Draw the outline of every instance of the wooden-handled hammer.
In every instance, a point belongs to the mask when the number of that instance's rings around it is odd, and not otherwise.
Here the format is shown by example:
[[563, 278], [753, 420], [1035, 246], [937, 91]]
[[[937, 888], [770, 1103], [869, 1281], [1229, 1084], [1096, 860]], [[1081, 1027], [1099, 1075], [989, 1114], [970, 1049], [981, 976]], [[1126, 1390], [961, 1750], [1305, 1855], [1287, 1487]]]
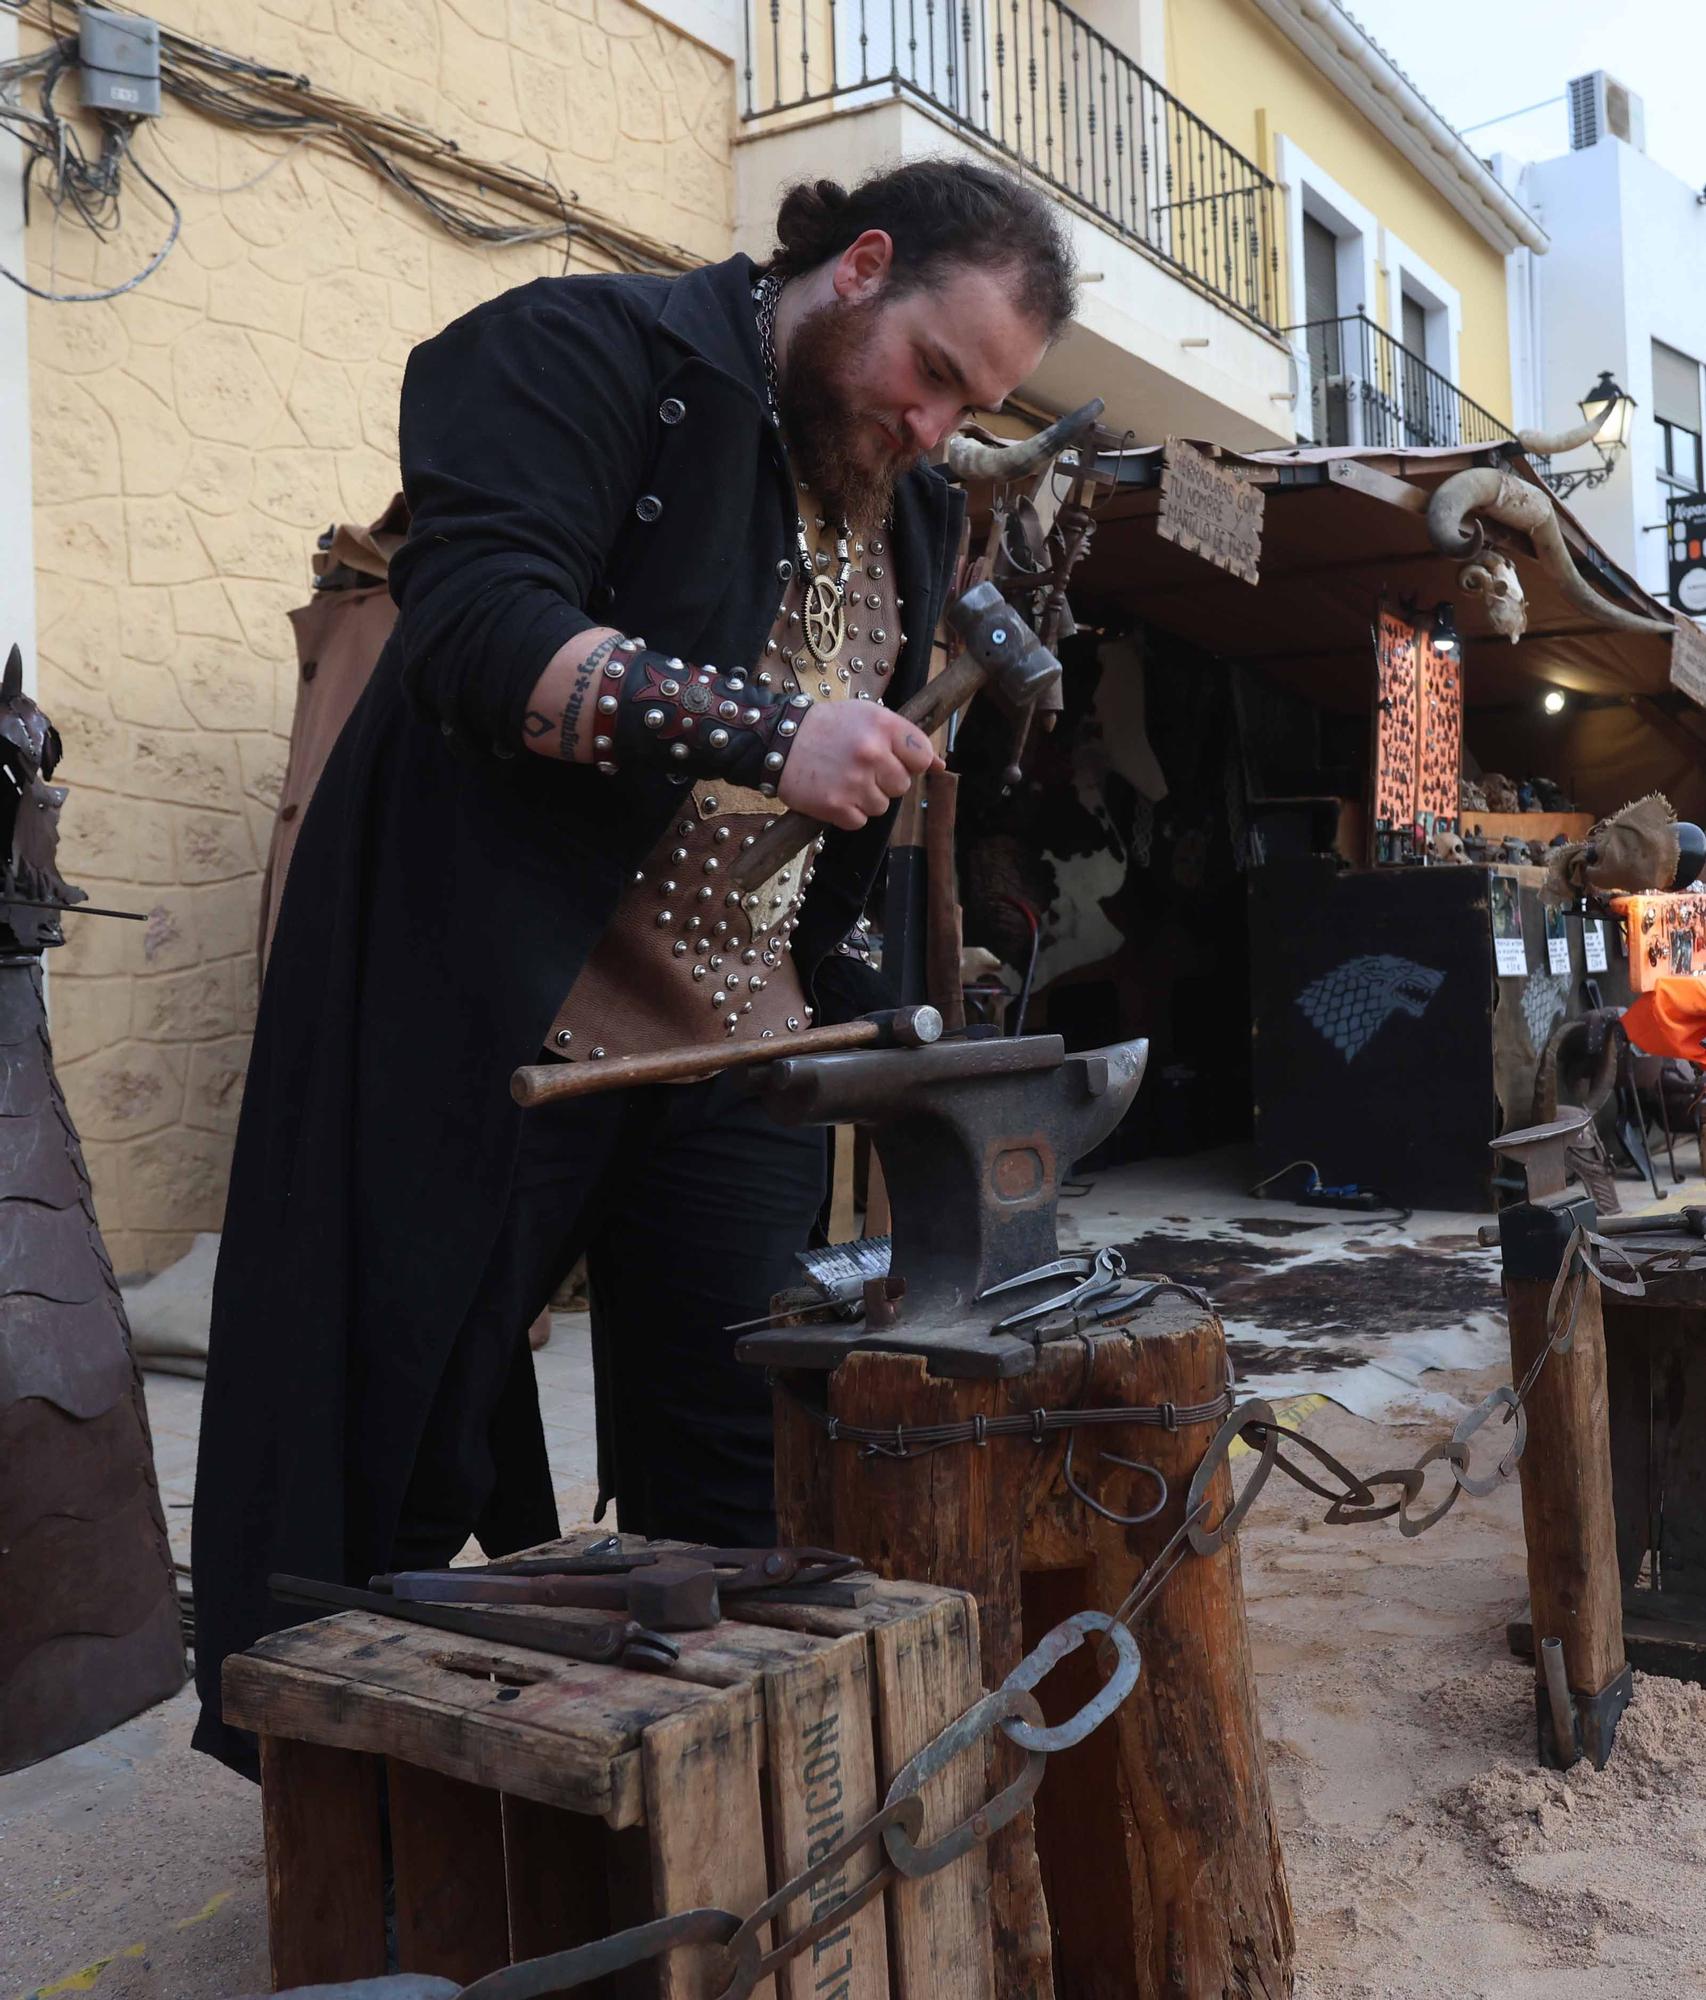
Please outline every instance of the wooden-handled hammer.
[[[896, 712], [928, 734], [933, 733], [987, 684], [994, 687], [1014, 708], [1024, 708], [1061, 677], [1061, 664], [1006, 602], [993, 582], [975, 584], [948, 609], [947, 620], [964, 644], [955, 660]], [[732, 865], [731, 886], [742, 894], [753, 892], [825, 830], [822, 822], [792, 810], [775, 820]]]
[[768, 1063], [782, 1057], [875, 1048], [920, 1047], [936, 1042], [943, 1032], [942, 1016], [932, 1005], [914, 1005], [871, 1015], [840, 1025], [809, 1029], [770, 1042], [754, 1041], [736, 1046], [692, 1047], [576, 1064], [553, 1063], [520, 1067], [512, 1073], [511, 1092], [516, 1102], [525, 1108], [636, 1085], [685, 1081], [715, 1074], [732, 1067]]

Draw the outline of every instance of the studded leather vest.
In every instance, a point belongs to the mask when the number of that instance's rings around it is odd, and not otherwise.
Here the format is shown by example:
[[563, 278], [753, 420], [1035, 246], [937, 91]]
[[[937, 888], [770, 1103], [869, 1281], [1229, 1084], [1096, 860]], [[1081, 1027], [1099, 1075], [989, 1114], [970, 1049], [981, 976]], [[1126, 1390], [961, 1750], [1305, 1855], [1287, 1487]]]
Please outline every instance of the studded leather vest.
[[[545, 1044], [548, 1053], [570, 1060], [594, 1060], [699, 1044], [713, 1047], [750, 1039], [783, 1039], [809, 1025], [811, 1012], [790, 953], [817, 848], [811, 846], [745, 899], [722, 884], [726, 864], [778, 814], [777, 802], [754, 791], [702, 779], [682, 789], [681, 810], [635, 876], [553, 1022]], [[821, 659], [808, 643], [803, 621], [805, 584], [792, 560], [779, 566], [783, 588], [775, 625], [750, 678], [767, 689], [804, 692], [819, 700], [881, 700], [905, 639], [885, 536], [852, 544], [852, 565], [846, 587], [846, 634], [831, 658]], [[835, 573], [835, 531], [816, 514], [811, 494], [800, 488], [800, 507], [817, 574]]]

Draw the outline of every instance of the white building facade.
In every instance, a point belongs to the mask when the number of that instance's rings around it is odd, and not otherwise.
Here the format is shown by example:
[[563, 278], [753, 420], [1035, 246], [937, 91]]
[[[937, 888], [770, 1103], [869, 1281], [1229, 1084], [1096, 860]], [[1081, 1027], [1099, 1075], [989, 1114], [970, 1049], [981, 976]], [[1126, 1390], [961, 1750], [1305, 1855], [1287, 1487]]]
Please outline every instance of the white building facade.
[[[1628, 443], [1601, 484], [1578, 486], [1563, 499], [1591, 534], [1648, 590], [1668, 602], [1667, 500], [1700, 492], [1706, 479], [1702, 456], [1703, 370], [1706, 366], [1706, 196], [1644, 153], [1639, 101], [1600, 72], [1571, 84], [1570, 151], [1538, 162], [1499, 161], [1500, 174], [1551, 237], [1551, 251], [1541, 260], [1519, 251], [1511, 263], [1511, 319], [1516, 426], [1560, 432], [1579, 421], [1578, 403], [1605, 370], [1634, 400]], [[1553, 474], [1598, 467], [1597, 452], [1589, 448], [1556, 459]], [[1698, 616], [1706, 606], [1683, 605]]]

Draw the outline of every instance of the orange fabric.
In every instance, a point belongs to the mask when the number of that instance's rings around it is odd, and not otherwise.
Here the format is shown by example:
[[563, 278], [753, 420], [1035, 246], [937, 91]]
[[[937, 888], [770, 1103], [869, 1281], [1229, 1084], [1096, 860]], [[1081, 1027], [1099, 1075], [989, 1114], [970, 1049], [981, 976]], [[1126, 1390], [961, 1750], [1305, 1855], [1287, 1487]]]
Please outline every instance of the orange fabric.
[[1640, 995], [1624, 1012], [1621, 1024], [1633, 1045], [1649, 1055], [1678, 1057], [1695, 1064], [1706, 1065], [1706, 978], [1695, 976], [1669, 976], [1658, 979], [1651, 990]]

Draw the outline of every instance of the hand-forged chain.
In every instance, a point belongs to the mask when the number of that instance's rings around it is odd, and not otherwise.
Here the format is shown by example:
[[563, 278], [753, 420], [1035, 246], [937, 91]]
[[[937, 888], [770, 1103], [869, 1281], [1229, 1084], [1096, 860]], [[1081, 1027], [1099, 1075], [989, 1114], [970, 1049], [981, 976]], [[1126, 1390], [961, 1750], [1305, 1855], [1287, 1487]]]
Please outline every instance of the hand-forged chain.
[[[1099, 1411], [1037, 1412], [1055, 1430], [1095, 1421], [1179, 1425], [1225, 1415], [1191, 1482], [1182, 1521], [1115, 1612], [1082, 1611], [1053, 1629], [1002, 1682], [936, 1735], [894, 1777], [882, 1807], [744, 1917], [714, 1907], [681, 1912], [572, 1949], [498, 1970], [464, 1988], [458, 2000], [541, 2000], [686, 1946], [713, 1947], [716, 2000], [743, 2000], [778, 1968], [844, 1928], [858, 1911], [900, 1880], [931, 1875], [985, 1843], [1026, 1809], [1041, 1781], [1048, 1753], [1077, 1744], [1111, 1715], [1138, 1682], [1142, 1659], [1130, 1628], [1188, 1555], [1214, 1555], [1236, 1531], [1275, 1467], [1330, 1503], [1328, 1524], [1350, 1524], [1398, 1516], [1401, 1533], [1414, 1538], [1445, 1516], [1461, 1492], [1484, 1496], [1513, 1474], [1527, 1440], [1525, 1403], [1550, 1355], [1570, 1350], [1589, 1275], [1623, 1292], [1639, 1291], [1642, 1281], [1612, 1278], [1594, 1261], [1590, 1247], [1616, 1252], [1616, 1245], [1578, 1227], [1569, 1238], [1547, 1305], [1548, 1338], [1517, 1387], [1499, 1387], [1411, 1467], [1358, 1476], [1313, 1440], [1277, 1421], [1270, 1403], [1252, 1397], [1232, 1408], [1230, 1392], [1206, 1405]], [[924, 1786], [954, 1760], [998, 1729], [1026, 1754], [1022, 1769], [1001, 1791], [944, 1834], [921, 1846]], [[1093, 1699], [1065, 1722], [1048, 1728], [1032, 1691], [1056, 1664], [1094, 1635], [1114, 1656], [1113, 1671]], [[1206, 1527], [1208, 1485], [1240, 1436], [1259, 1452], [1257, 1463], [1218, 1525]], [[1492, 1473], [1469, 1474], [1469, 1440], [1500, 1409], [1517, 1432]], [[1032, 1431], [1033, 1418], [990, 1419], [982, 1435], [963, 1424], [908, 1431], [907, 1442], [927, 1447]], [[1453, 1479], [1447, 1498], [1419, 1516], [1411, 1512], [1430, 1466], [1444, 1459]], [[812, 1912], [811, 1920], [766, 1952], [766, 1928], [796, 1906]], [[1280, 1452], [1281, 1439], [1308, 1452], [1341, 1489], [1325, 1485]], [[881, 1860], [851, 1888], [844, 1873], [857, 1855], [880, 1844]], [[870, 1433], [878, 1449], [896, 1450], [894, 1432]], [[1401, 1488], [1397, 1501], [1375, 1505], [1375, 1488]], [[865, 1441], [854, 1427], [840, 1426], [839, 1436]]]
[[[1547, 1337], [1516, 1387], [1501, 1384], [1459, 1422], [1447, 1440], [1431, 1444], [1414, 1465], [1358, 1476], [1317, 1443], [1277, 1421], [1270, 1405], [1253, 1398], [1229, 1413], [1198, 1467], [1187, 1496], [1185, 1531], [1196, 1554], [1214, 1554], [1244, 1519], [1274, 1468], [1331, 1503], [1324, 1518], [1329, 1525], [1363, 1524], [1397, 1516], [1401, 1534], [1412, 1539], [1443, 1520], [1463, 1493], [1482, 1498], [1513, 1476], [1527, 1443], [1527, 1402], [1551, 1355], [1570, 1351], [1588, 1278], [1627, 1295], [1639, 1295], [1645, 1288], [1633, 1262], [1614, 1242], [1578, 1225], [1567, 1241], [1547, 1303]], [[1212, 1530], [1198, 1521], [1209, 1480], [1239, 1437], [1261, 1454], [1232, 1507]], [[1470, 1473], [1470, 1440], [1500, 1410], [1504, 1424], [1515, 1426], [1514, 1438], [1491, 1471]], [[1452, 1479], [1443, 1499], [1424, 1511], [1415, 1511], [1430, 1466], [1444, 1460]], [[1338, 1492], [1322, 1484], [1279, 1450], [1282, 1438], [1306, 1450], [1340, 1485]], [[1632, 1275], [1624, 1279], [1607, 1272], [1592, 1254], [1595, 1248], [1618, 1257]], [[1399, 1489], [1397, 1500], [1378, 1505], [1376, 1488]]]

